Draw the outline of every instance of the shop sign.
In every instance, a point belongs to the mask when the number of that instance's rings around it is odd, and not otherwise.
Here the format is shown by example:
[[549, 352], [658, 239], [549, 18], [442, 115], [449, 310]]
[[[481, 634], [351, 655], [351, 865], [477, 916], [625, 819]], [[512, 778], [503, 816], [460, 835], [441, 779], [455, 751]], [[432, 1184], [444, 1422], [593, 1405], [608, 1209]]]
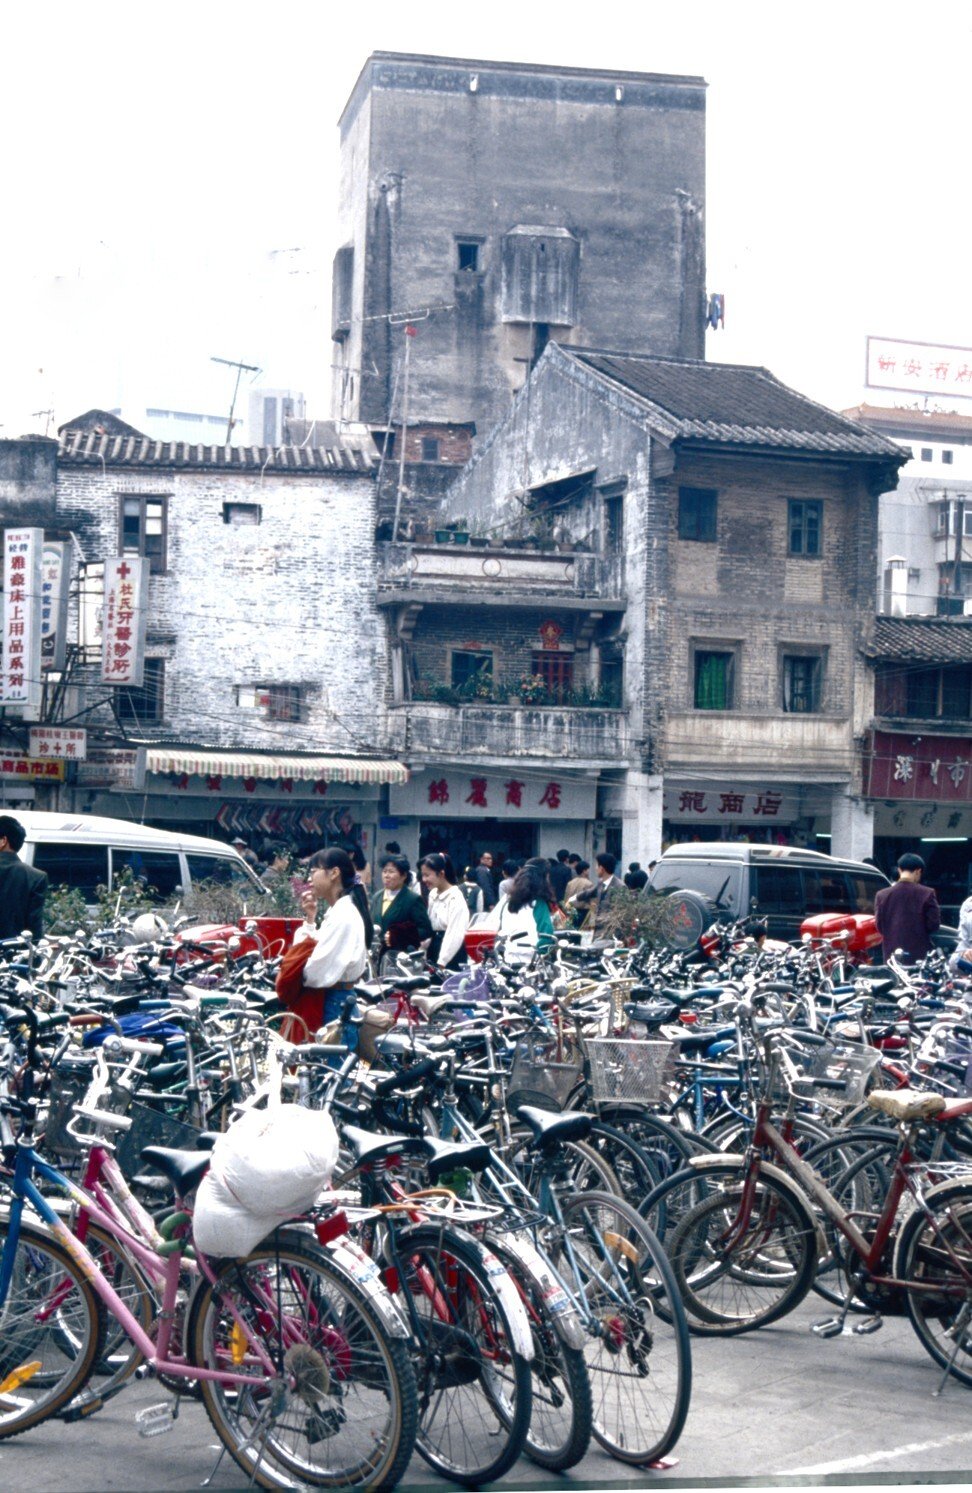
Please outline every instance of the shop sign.
[[689, 822], [773, 824], [791, 823], [800, 817], [799, 794], [791, 788], [788, 792], [767, 786], [758, 790], [740, 786], [687, 784], [683, 787], [669, 787], [663, 794], [663, 818], [672, 822]]
[[69, 567], [67, 542], [48, 542], [43, 545], [41, 575], [41, 666], [43, 670], [63, 671], [66, 659]]
[[40, 760], [21, 752], [2, 750], [0, 754], [0, 778], [54, 782], [64, 781], [66, 765], [63, 760]]
[[870, 746], [864, 757], [864, 792], [867, 797], [884, 800], [933, 802], [943, 804], [972, 803], [972, 737], [942, 737], [874, 731], [871, 735]]
[[144, 663], [147, 622], [148, 561], [141, 556], [125, 555], [107, 561], [105, 566], [104, 601], [102, 620], [102, 650], [101, 681], [106, 684], [140, 687], [144, 684]]
[[966, 398], [972, 397], [972, 348], [907, 341], [873, 336], [867, 337], [866, 382], [868, 387], [908, 391], [929, 394], [944, 394]]
[[33, 714], [39, 710], [41, 697], [41, 572], [43, 541], [43, 530], [38, 528], [4, 530], [3, 583], [3, 652], [0, 673], [0, 703], [6, 706], [19, 706]]
[[128, 749], [90, 746], [87, 751], [87, 758], [78, 764], [75, 781], [77, 786], [118, 791], [142, 791], [145, 783], [145, 749]]
[[29, 754], [35, 758], [60, 758], [65, 760], [84, 761], [87, 753], [87, 733], [85, 728], [67, 727], [31, 727], [29, 731]]
[[389, 810], [395, 816], [411, 815], [428, 819], [475, 818], [489, 817], [529, 820], [550, 818], [585, 819], [594, 817], [596, 788], [595, 781], [571, 778], [552, 769], [550, 773], [511, 769], [501, 773], [486, 774], [455, 766], [429, 768], [421, 773], [414, 772], [408, 784], [389, 786]]
[[376, 799], [380, 792], [380, 784], [362, 784], [329, 783], [326, 779], [308, 780], [283, 777], [268, 779], [253, 776], [244, 778], [218, 773], [198, 774], [174, 771], [163, 773], [148, 773], [148, 792], [167, 794], [173, 791], [180, 794], [228, 797], [237, 797], [245, 801], [254, 799], [286, 802], [291, 800], [306, 799], [318, 804], [325, 800], [330, 804], [335, 799]]

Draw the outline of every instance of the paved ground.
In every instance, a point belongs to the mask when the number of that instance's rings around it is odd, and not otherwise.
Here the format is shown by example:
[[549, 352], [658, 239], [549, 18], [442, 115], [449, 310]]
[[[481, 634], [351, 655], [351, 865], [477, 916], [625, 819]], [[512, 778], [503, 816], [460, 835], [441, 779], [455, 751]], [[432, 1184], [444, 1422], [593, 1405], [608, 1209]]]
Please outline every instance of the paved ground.
[[[504, 1489], [647, 1487], [662, 1482], [680, 1486], [751, 1479], [757, 1482], [833, 1483], [972, 1481], [972, 1390], [951, 1383], [942, 1397], [934, 1397], [940, 1375], [905, 1319], [891, 1319], [876, 1335], [821, 1341], [808, 1332], [809, 1323], [830, 1311], [813, 1296], [787, 1320], [762, 1332], [731, 1340], [693, 1340], [695, 1381], [691, 1412], [678, 1451], [679, 1465], [667, 1473], [632, 1473], [594, 1449], [571, 1474], [555, 1479], [524, 1462], [504, 1481]], [[198, 1488], [216, 1459], [215, 1436], [200, 1406], [185, 1404], [178, 1424], [165, 1436], [141, 1439], [132, 1422], [137, 1409], [165, 1398], [157, 1386], [145, 1382], [131, 1387], [88, 1423], [45, 1426], [0, 1446], [0, 1489], [40, 1493], [103, 1493], [103, 1489], [161, 1493]], [[415, 1459], [404, 1487], [412, 1490], [448, 1488]], [[211, 1486], [223, 1491], [241, 1486], [235, 1466], [226, 1458]]]

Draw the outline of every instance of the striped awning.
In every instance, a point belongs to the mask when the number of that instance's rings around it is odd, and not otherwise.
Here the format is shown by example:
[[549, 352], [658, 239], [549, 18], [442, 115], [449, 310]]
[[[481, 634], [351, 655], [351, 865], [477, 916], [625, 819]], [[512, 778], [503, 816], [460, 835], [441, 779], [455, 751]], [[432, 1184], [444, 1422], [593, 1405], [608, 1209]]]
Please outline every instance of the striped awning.
[[149, 747], [146, 756], [146, 772], [163, 774], [172, 772], [200, 775], [271, 780], [290, 779], [304, 781], [324, 781], [337, 783], [404, 784], [409, 780], [409, 769], [397, 761], [362, 757], [265, 755], [241, 752], [207, 751], [191, 747]]

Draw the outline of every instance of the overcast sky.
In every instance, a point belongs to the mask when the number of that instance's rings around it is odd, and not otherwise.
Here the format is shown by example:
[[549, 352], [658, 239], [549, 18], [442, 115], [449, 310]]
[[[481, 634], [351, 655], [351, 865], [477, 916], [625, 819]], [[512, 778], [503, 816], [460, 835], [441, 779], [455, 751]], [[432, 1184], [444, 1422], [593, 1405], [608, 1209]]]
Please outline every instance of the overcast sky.
[[0, 436], [44, 429], [50, 406], [57, 424], [89, 407], [152, 405], [225, 413], [232, 376], [208, 361], [214, 355], [261, 366], [260, 383], [304, 389], [312, 414], [329, 413], [329, 265], [334, 249], [338, 115], [369, 52], [384, 50], [700, 75], [708, 81], [707, 288], [726, 294], [726, 330], [707, 334], [709, 358], [764, 364], [789, 384], [837, 408], [862, 400], [867, 333], [972, 347], [972, 289], [968, 283], [969, 115], [972, 9], [967, 3], [845, 0], [798, 6], [752, 0], [544, 6], [496, 0], [481, 9], [449, 3], [279, 4], [173, 0], [161, 5], [9, 0], [3, 11], [4, 83], [0, 97], [6, 224], [1, 243]]

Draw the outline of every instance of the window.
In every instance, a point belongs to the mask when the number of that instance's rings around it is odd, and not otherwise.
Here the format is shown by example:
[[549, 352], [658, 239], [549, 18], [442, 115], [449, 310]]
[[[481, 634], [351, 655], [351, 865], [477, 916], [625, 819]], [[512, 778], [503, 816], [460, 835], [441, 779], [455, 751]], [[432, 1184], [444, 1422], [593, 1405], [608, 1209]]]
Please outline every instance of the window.
[[488, 695], [492, 694], [493, 672], [493, 651], [455, 650], [451, 656], [451, 672], [450, 683], [454, 689], [467, 692], [471, 697], [475, 695], [478, 686]]
[[801, 917], [803, 913], [803, 889], [799, 869], [793, 866], [774, 865], [754, 867], [755, 894], [760, 915], [792, 916]]
[[684, 540], [713, 543], [717, 540], [717, 494], [715, 490], [687, 487], [680, 487], [678, 497], [678, 538]]
[[130, 495], [121, 497], [120, 544], [122, 554], [136, 554], [149, 558], [151, 574], [164, 573], [166, 566], [167, 499], [163, 497], [150, 497], [143, 495]]
[[548, 702], [561, 705], [568, 703], [573, 683], [573, 653], [565, 651], [552, 651], [544, 650], [534, 652], [532, 656], [532, 673], [544, 680]]
[[181, 873], [178, 854], [172, 852], [112, 847], [112, 872], [113, 878], [128, 867], [133, 876], [143, 884], [144, 889], [152, 894], [152, 900], [161, 903], [180, 895], [182, 891]]
[[932, 448], [921, 448], [920, 455], [921, 462], [931, 462], [933, 458], [933, 453]]
[[222, 511], [224, 524], [238, 527], [259, 525], [262, 521], [262, 505], [254, 503], [240, 503], [224, 502]]
[[942, 451], [941, 458], [943, 464], [953, 464], [953, 453], [951, 450], [947, 449]]
[[822, 662], [820, 655], [784, 655], [782, 663], [783, 710], [789, 713], [817, 713], [820, 709]]
[[611, 708], [622, 708], [624, 695], [623, 656], [619, 653], [615, 655], [602, 653], [600, 671], [600, 683], [605, 702]]
[[115, 689], [115, 710], [119, 722], [139, 726], [160, 722], [164, 714], [164, 659], [146, 659], [144, 666], [144, 681], [142, 687], [120, 686]]
[[438, 462], [440, 458], [440, 442], [437, 437], [421, 436], [421, 459], [425, 462]]
[[624, 498], [622, 493], [604, 495], [604, 552], [608, 555], [617, 555], [623, 553], [624, 545]]
[[481, 244], [476, 240], [457, 240], [457, 252], [458, 260], [457, 267], [459, 271], [477, 272], [480, 268], [479, 260]]
[[735, 655], [731, 652], [720, 652], [696, 650], [694, 662], [694, 704], [696, 709], [728, 710], [734, 707], [734, 683]]
[[822, 503], [818, 500], [792, 500], [788, 501], [788, 553], [795, 556], [816, 557], [821, 554]]
[[253, 893], [253, 880], [243, 866], [228, 857], [202, 854], [187, 854], [186, 858], [190, 877], [194, 884], [201, 882], [213, 882], [223, 885], [236, 885], [240, 890]]
[[969, 720], [972, 714], [972, 665], [943, 669], [913, 668], [906, 676], [906, 716], [916, 719], [928, 719]]
[[259, 693], [266, 696], [266, 719], [283, 722], [299, 722], [301, 718], [301, 690], [299, 686], [291, 685], [271, 685], [259, 688]]
[[80, 891], [88, 902], [95, 902], [97, 887], [108, 885], [108, 865], [107, 848], [103, 846], [69, 843], [38, 843], [34, 846], [33, 863], [35, 869], [46, 872], [52, 889], [63, 885]]

